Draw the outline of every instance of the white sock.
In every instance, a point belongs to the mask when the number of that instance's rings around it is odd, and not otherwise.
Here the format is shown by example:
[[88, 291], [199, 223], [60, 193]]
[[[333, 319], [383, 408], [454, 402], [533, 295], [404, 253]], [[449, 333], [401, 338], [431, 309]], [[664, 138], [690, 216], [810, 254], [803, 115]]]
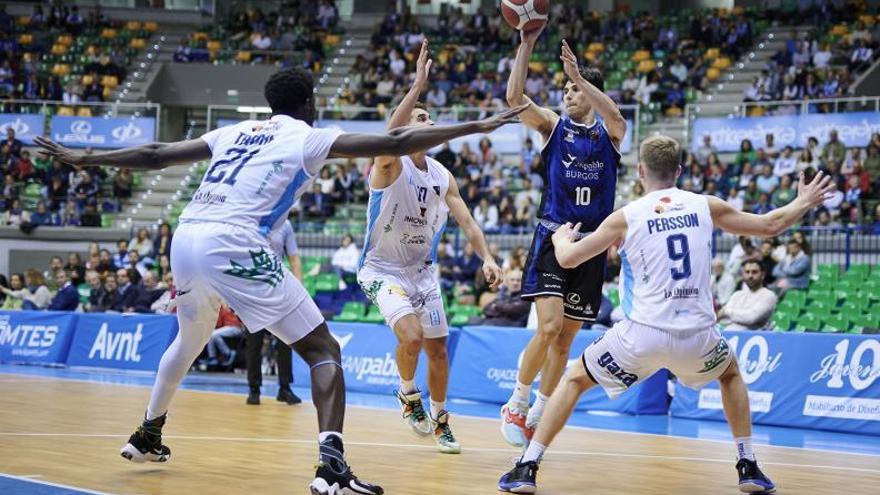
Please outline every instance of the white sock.
[[529, 444], [529, 445], [522, 457], [520, 462], [526, 462], [533, 461], [539, 463], [547, 447], [533, 440]]
[[529, 424], [532, 420], [540, 417], [547, 402], [549, 398], [540, 392], [537, 392], [536, 399], [534, 403], [531, 407], [529, 411], [526, 424]]
[[409, 380], [403, 379], [401, 376], [401, 392], [406, 395], [412, 394], [417, 391], [416, 386], [415, 388], [414, 378]]
[[318, 436], [319, 443], [322, 443], [330, 437], [331, 435], [336, 436], [341, 440], [342, 438], [342, 434], [341, 432], [329, 431], [323, 431], [325, 432], [320, 432]]
[[517, 380], [512, 400], [516, 402], [521, 403], [528, 405], [530, 402], [531, 384], [526, 385], [522, 383]]
[[446, 401], [436, 402], [434, 400], [430, 400], [430, 414], [432, 419], [436, 420], [441, 412], [445, 410], [446, 405]]
[[755, 457], [753, 452], [752, 443], [752, 439], [749, 435], [749, 437], [739, 437], [734, 439], [737, 447], [738, 460], [744, 458], [755, 462]]

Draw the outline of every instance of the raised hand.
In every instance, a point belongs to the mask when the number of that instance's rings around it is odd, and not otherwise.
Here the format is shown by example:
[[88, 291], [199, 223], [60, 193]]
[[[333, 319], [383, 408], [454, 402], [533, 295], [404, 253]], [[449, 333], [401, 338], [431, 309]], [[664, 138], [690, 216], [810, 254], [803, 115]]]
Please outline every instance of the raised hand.
[[818, 206], [837, 188], [837, 184], [833, 181], [831, 175], [826, 175], [821, 170], [815, 176], [811, 182], [806, 183], [805, 174], [800, 172], [798, 187], [798, 199], [807, 203], [810, 209]]
[[64, 163], [74, 165], [81, 165], [84, 152], [72, 150], [49, 139], [38, 136], [33, 139], [35, 143], [43, 149], [38, 152], [45, 157], [57, 158]]
[[485, 133], [489, 133], [502, 126], [507, 124], [520, 122], [517, 116], [528, 108], [529, 104], [528, 103], [507, 110], [484, 119], [477, 121], [481, 132]]
[[564, 71], [570, 80], [574, 81], [581, 77], [580, 74], [577, 58], [565, 39], [562, 43], [560, 60], [563, 62]]
[[422, 43], [419, 55], [417, 60], [415, 77], [414, 81], [414, 85], [418, 87], [423, 91], [428, 88], [428, 78], [430, 73], [430, 69], [432, 65], [432, 60], [429, 56], [428, 40], [426, 38]]
[[522, 43], [534, 46], [546, 26], [546, 23], [540, 27], [535, 29], [527, 30], [529, 31], [524, 30], [520, 31]]

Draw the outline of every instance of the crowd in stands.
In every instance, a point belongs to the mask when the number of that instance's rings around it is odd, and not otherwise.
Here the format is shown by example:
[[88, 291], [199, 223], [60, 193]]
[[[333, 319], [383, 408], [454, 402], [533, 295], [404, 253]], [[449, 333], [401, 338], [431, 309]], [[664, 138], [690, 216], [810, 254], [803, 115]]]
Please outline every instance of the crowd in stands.
[[0, 177], [3, 187], [0, 197], [0, 225], [17, 226], [27, 232], [41, 226], [74, 227], [99, 227], [103, 225], [102, 215], [119, 211], [120, 202], [131, 197], [134, 181], [133, 173], [127, 169], [120, 169], [108, 175], [108, 169], [101, 167], [83, 167], [67, 165], [59, 161], [38, 156], [34, 158], [16, 137], [14, 129], [8, 126], [5, 139], [0, 144]]
[[0, 274], [0, 310], [43, 310], [134, 313], [163, 313], [168, 311], [173, 281], [170, 266], [170, 248], [173, 235], [169, 224], [161, 224], [155, 237], [151, 238], [147, 229], [139, 229], [132, 240], [119, 239], [114, 253], [107, 249], [101, 249], [97, 242], [90, 245], [85, 262], [78, 252], [70, 252], [66, 263], [60, 256], [53, 256], [50, 260], [48, 269], [44, 271], [31, 267], [23, 273], [14, 273], [7, 278]]
[[[138, 50], [145, 46], [146, 38], [157, 28], [156, 24], [107, 19], [98, 5], [84, 15], [76, 5], [55, 0], [47, 5], [34, 5], [32, 15], [14, 18], [6, 12], [6, 4], [0, 4], [0, 105], [14, 110], [18, 105], [5, 105], [2, 100], [6, 99], [59, 101], [71, 106], [82, 102], [100, 102], [108, 98], [113, 89], [125, 79], [128, 66]], [[82, 107], [82, 115], [90, 114], [88, 108]]]
[[326, 54], [325, 45], [328, 41], [328, 33], [337, 29], [339, 14], [334, 0], [284, 2], [278, 11], [264, 13], [262, 9], [247, 7], [241, 4], [235, 5], [223, 23], [219, 26], [211, 25], [188, 35], [179, 43], [172, 60], [179, 63], [224, 61], [232, 59], [239, 63], [256, 62], [277, 62], [282, 68], [297, 65], [317, 72]]
[[[832, 196], [817, 210], [808, 216], [807, 225], [825, 227], [838, 227], [878, 221], [877, 214], [868, 207], [876, 202], [867, 200], [880, 199], [880, 133], [873, 134], [866, 148], [848, 146], [841, 139], [836, 130], [830, 130], [824, 143], [811, 136], [805, 147], [796, 151], [792, 146], [778, 147], [773, 134], [767, 134], [763, 143], [753, 143], [747, 139], [743, 140], [739, 151], [730, 162], [721, 161], [709, 135], [703, 136], [701, 146], [686, 153], [679, 185], [685, 190], [715, 195], [727, 200], [742, 210], [757, 213], [765, 213], [792, 201], [796, 195], [797, 175], [803, 171], [809, 178], [819, 170], [830, 175], [838, 187]], [[634, 196], [639, 196], [642, 190], [636, 187]]]

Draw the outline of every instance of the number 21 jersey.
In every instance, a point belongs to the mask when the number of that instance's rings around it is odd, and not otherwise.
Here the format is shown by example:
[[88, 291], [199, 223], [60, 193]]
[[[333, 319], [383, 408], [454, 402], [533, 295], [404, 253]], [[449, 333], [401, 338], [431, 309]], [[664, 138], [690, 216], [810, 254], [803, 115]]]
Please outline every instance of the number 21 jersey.
[[649, 326], [669, 331], [702, 329], [714, 325], [716, 321], [713, 303], [711, 276], [712, 244], [714, 228], [707, 197], [675, 188], [669, 188], [652, 192], [622, 208], [628, 226], [626, 236], [619, 250], [621, 261], [620, 288], [621, 306], [628, 319]]

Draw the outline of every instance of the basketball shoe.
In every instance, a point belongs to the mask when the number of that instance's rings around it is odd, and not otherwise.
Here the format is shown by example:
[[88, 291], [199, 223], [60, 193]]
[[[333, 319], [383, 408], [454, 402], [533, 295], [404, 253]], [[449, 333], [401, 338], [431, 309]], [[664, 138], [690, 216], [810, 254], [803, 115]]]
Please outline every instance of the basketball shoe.
[[135, 463], [154, 462], [165, 462], [169, 460], [171, 455], [170, 449], [161, 442], [161, 430], [165, 423], [167, 416], [167, 412], [161, 416], [152, 420], [145, 420], [130, 437], [127, 444], [120, 451], [120, 455], [124, 458]]
[[381, 487], [364, 482], [358, 479], [351, 470], [344, 458], [342, 439], [335, 435], [330, 435], [325, 441], [320, 443], [320, 460], [316, 468], [315, 478], [309, 486], [311, 495], [381, 495], [385, 492]]
[[529, 408], [528, 404], [510, 401], [501, 408], [501, 432], [503, 437], [511, 446], [522, 447], [526, 444], [527, 439], [526, 434], [526, 420]]
[[454, 454], [460, 454], [461, 448], [454, 435], [449, 424], [449, 415], [447, 411], [443, 410], [438, 413], [436, 420], [432, 420], [434, 428], [434, 437], [441, 453]]
[[534, 461], [517, 462], [513, 469], [503, 475], [498, 482], [498, 487], [500, 491], [512, 493], [525, 494], [534, 494], [536, 491], [536, 476], [538, 469], [538, 464]]
[[776, 489], [774, 484], [759, 468], [756, 461], [743, 458], [737, 462], [736, 467], [739, 478], [739, 490], [744, 493], [761, 494], [770, 494], [775, 493]]
[[402, 416], [416, 434], [420, 436], [426, 436], [431, 435], [434, 429], [432, 425], [429, 417], [424, 408], [420, 392], [418, 391], [408, 394], [404, 394], [398, 389], [395, 394], [402, 406]]

